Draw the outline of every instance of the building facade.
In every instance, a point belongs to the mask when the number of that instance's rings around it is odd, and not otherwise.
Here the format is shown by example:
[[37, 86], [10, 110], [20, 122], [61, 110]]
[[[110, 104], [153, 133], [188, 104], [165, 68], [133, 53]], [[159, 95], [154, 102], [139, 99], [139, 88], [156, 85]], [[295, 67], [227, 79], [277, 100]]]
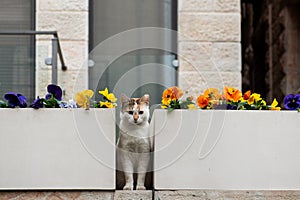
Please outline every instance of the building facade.
[[[211, 87], [218, 87], [221, 91], [224, 85], [241, 88], [241, 24], [240, 1], [218, 0], [209, 1], [201, 0], [169, 0], [141, 1], [137, 0], [123, 1], [113, 0], [109, 1], [101, 0], [67, 0], [62, 2], [46, 0], [26, 0], [21, 3], [17, 0], [4, 0], [1, 13], [0, 29], [2, 33], [0, 42], [3, 48], [3, 52], [9, 53], [10, 57], [3, 53], [0, 62], [2, 73], [0, 93], [2, 94], [8, 91], [17, 91], [26, 95], [31, 101], [37, 96], [44, 96], [46, 92], [46, 86], [52, 82], [52, 66], [50, 61], [52, 57], [52, 35], [10, 35], [6, 37], [6, 32], [43, 31], [57, 31], [64, 60], [67, 67], [66, 71], [62, 70], [58, 62], [58, 84], [63, 88], [65, 100], [73, 98], [75, 93], [87, 88], [98, 90], [108, 86], [110, 90], [118, 89], [118, 85], [134, 88], [140, 92], [126, 91], [126, 88], [119, 87], [117, 94], [121, 91], [134, 96], [147, 92], [151, 93], [155, 103], [159, 103], [160, 96], [164, 88], [174, 85], [179, 85], [183, 90], [196, 97], [205, 89]], [[128, 82], [119, 83], [122, 78], [132, 81]], [[113, 54], [108, 51], [115, 47]], [[104, 47], [104, 51], [100, 47]]]
[[[196, 96], [206, 88], [211, 87], [215, 87], [222, 89], [224, 85], [241, 88], [241, 47], [240, 43], [241, 33], [241, 28], [240, 1], [236, 0], [215, 0], [211, 1], [201, 0], [179, 0], [177, 4], [177, 17], [172, 20], [176, 20], [178, 33], [177, 53], [179, 61], [178, 76], [178, 80], [174, 83], [179, 85], [183, 90], [188, 91], [191, 95]], [[66, 99], [72, 98], [75, 92], [89, 87], [88, 64], [89, 51], [90, 40], [89, 35], [92, 30], [89, 16], [92, 9], [89, 1], [75, 0], [57, 1], [41, 0], [36, 2], [36, 30], [54, 30], [58, 31], [65, 60], [68, 70], [64, 71], [58, 70], [58, 82], [64, 90]], [[44, 36], [39, 36], [37, 43], [37, 47], [36, 84], [36, 94], [42, 96], [45, 92], [46, 85], [51, 82], [51, 66], [44, 65], [44, 57], [49, 54], [50, 45], [49, 39]]]

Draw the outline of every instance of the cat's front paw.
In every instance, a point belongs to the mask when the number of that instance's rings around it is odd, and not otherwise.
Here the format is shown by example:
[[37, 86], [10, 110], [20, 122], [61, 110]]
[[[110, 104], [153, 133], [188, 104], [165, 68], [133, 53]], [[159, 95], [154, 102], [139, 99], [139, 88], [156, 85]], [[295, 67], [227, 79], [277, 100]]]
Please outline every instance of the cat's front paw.
[[133, 190], [133, 186], [131, 185], [125, 185], [123, 188], [123, 190]]
[[146, 190], [146, 187], [142, 185], [137, 185], [136, 189], [139, 190]]

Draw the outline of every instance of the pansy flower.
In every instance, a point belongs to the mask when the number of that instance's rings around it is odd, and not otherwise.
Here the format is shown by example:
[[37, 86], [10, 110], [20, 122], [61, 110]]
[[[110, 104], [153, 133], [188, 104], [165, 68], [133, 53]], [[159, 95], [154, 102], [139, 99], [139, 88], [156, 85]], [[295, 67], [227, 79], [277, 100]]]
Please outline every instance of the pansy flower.
[[290, 94], [284, 97], [284, 107], [289, 110], [296, 110], [300, 108], [300, 94], [295, 94], [297, 95], [291, 94]]
[[44, 106], [44, 99], [43, 98], [39, 98], [39, 95], [33, 102], [30, 106], [32, 108], [37, 109], [45, 107]]
[[227, 100], [231, 102], [235, 102], [239, 101], [242, 97], [242, 92], [239, 90], [235, 88], [231, 87], [224, 87], [224, 95], [226, 99]]
[[275, 98], [270, 106], [270, 110], [281, 110], [281, 108], [276, 106], [279, 104], [278, 103], [276, 99], [277, 98]]
[[209, 104], [209, 99], [203, 95], [200, 95], [197, 99], [196, 101], [198, 106], [203, 109], [204, 108], [206, 108]]
[[196, 110], [195, 104], [189, 104], [187, 105], [189, 110]]
[[212, 100], [219, 100], [221, 99], [221, 95], [218, 89], [216, 88], [209, 88], [204, 91], [204, 96], [209, 99]]
[[59, 101], [63, 100], [62, 99], [62, 89], [58, 86], [54, 84], [49, 84], [47, 87], [48, 95], [47, 93], [45, 98], [48, 100], [52, 97], [58, 100]]
[[259, 101], [263, 99], [261, 98], [260, 94], [254, 93], [252, 94], [251, 95], [248, 100], [248, 102], [250, 105], [254, 104], [254, 103]]
[[167, 106], [172, 102], [170, 101], [175, 101], [180, 99], [183, 95], [183, 91], [179, 88], [175, 86], [168, 88], [164, 90], [162, 97], [162, 103], [163, 105], [167, 105]]
[[103, 108], [113, 108], [116, 106], [112, 103], [107, 101], [106, 102], [100, 101], [100, 107]]
[[108, 101], [113, 102], [113, 103], [117, 101], [117, 99], [114, 95], [113, 93], [109, 93], [108, 90], [108, 88], [103, 89], [105, 90], [99, 91], [99, 94], [102, 94]]
[[249, 99], [251, 95], [251, 91], [249, 89], [248, 91], [244, 93], [243, 98], [244, 100], [248, 100]]
[[84, 108], [89, 108], [90, 104], [90, 99], [93, 97], [94, 93], [92, 90], [86, 90], [76, 93], [75, 98], [75, 100], [78, 106]]
[[19, 107], [23, 108], [27, 107], [26, 97], [21, 94], [13, 92], [9, 92], [4, 95], [4, 100], [5, 98], [8, 102], [9, 106], [14, 108], [15, 107]]

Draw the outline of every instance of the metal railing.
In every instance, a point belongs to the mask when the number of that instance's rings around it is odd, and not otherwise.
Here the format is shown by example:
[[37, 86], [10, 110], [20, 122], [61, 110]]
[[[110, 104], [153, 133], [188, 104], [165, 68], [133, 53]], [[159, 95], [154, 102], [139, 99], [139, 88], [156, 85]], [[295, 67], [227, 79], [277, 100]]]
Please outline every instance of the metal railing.
[[57, 61], [57, 54], [58, 54], [60, 61], [62, 65], [62, 70], [65, 71], [67, 70], [67, 66], [65, 64], [59, 39], [57, 31], [39, 31], [27, 30], [25, 31], [0, 31], [0, 35], [43, 35], [53, 35], [52, 42], [52, 55], [50, 64], [52, 65], [52, 82], [53, 84], [57, 84]]

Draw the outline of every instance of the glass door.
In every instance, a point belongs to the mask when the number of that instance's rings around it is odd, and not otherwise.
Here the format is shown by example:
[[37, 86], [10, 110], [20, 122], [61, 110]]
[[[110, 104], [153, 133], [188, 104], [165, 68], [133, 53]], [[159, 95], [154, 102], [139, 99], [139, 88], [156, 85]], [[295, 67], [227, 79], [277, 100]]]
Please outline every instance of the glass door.
[[164, 89], [177, 84], [177, 1], [171, 0], [94, 0], [90, 2], [90, 38], [89, 71], [89, 88], [96, 91], [101, 90], [107, 87], [118, 96], [123, 93], [130, 97], [140, 97], [146, 93], [150, 94], [151, 101], [151, 105], [159, 104], [161, 100], [161, 95]]

